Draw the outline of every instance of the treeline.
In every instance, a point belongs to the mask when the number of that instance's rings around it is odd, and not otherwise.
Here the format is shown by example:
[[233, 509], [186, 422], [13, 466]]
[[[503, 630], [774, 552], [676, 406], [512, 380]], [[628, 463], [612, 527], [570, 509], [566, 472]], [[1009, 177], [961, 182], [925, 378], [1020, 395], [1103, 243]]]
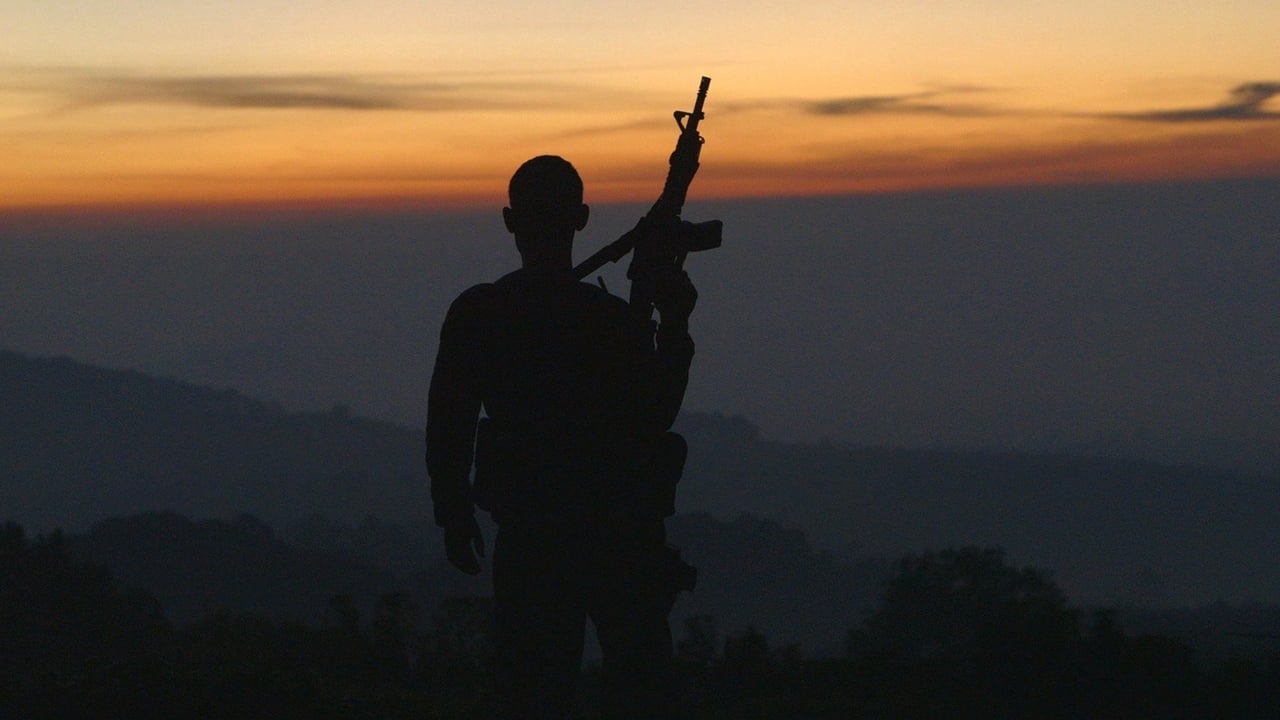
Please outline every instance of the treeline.
[[[1038, 570], [1010, 566], [999, 549], [967, 548], [907, 556], [895, 566], [879, 607], [844, 637], [842, 656], [810, 659], [794, 646], [776, 646], [753, 628], [722, 633], [709, 615], [690, 618], [678, 632], [678, 678], [687, 718], [1272, 718], [1280, 716], [1280, 648], [1268, 646], [1256, 653], [1208, 661], [1178, 638], [1127, 633], [1111, 612], [1084, 615], [1068, 606], [1060, 590]], [[490, 606], [485, 598], [457, 597], [425, 609], [404, 592], [384, 592], [370, 610], [362, 610], [350, 595], [333, 595], [320, 622], [306, 624], [222, 611], [180, 626], [167, 621], [154, 597], [124, 588], [101, 567], [75, 559], [61, 534], [30, 539], [20, 526], [9, 524], [0, 535], [0, 716], [19, 718], [103, 717], [228, 718], [483, 718], [492, 714]], [[589, 668], [584, 675], [583, 717], [592, 717], [598, 674]]]
[[483, 703], [467, 684], [485, 677], [479, 665], [468, 666], [466, 657], [483, 658], [484, 650], [467, 647], [465, 657], [450, 644], [453, 637], [483, 637], [483, 628], [471, 633], [450, 604], [437, 613], [437, 631], [417, 626], [417, 608], [403, 592], [382, 595], [375, 611], [364, 618], [349, 595], [333, 596], [327, 617], [315, 624], [280, 621], [253, 614], [217, 611], [194, 623], [175, 625], [166, 620], [155, 597], [122, 587], [102, 567], [73, 558], [61, 533], [30, 540], [20, 526], [8, 523], [0, 537], [0, 718], [122, 717], [135, 718], [328, 718], [483, 717]]
[[[326, 613], [326, 598], [349, 594], [362, 613], [369, 613], [380, 596], [392, 592], [406, 592], [420, 608], [433, 608], [449, 597], [488, 594], [491, 581], [460, 574], [445, 561], [438, 528], [429, 523], [417, 526], [389, 523], [371, 517], [354, 526], [313, 516], [277, 532], [254, 516], [243, 514], [232, 520], [195, 519], [173, 512], [155, 511], [101, 521], [86, 533], [70, 534], [65, 538], [73, 555], [106, 566], [122, 584], [147, 590], [161, 601], [167, 618], [176, 623], [195, 622], [220, 607], [276, 619], [314, 623]], [[751, 623], [781, 642], [800, 644], [807, 653], [838, 654], [843, 633], [870, 609], [889, 570], [889, 562], [877, 560], [847, 561], [811, 548], [803, 533], [751, 515], [724, 522], [703, 513], [674, 516], [668, 523], [670, 539], [699, 570], [698, 592], [681, 595], [675, 613], [677, 625], [690, 615], [712, 615], [727, 628], [742, 628]]]

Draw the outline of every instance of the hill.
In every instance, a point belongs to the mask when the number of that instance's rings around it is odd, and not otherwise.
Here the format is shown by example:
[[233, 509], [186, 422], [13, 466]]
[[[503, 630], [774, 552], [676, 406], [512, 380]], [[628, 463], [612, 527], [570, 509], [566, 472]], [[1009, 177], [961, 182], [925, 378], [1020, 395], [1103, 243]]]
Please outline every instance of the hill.
[[104, 518], [160, 508], [192, 515], [230, 518], [248, 512], [274, 524], [292, 522], [313, 512], [353, 522], [369, 514], [397, 520], [426, 515], [429, 504], [420, 434], [402, 426], [353, 417], [342, 406], [325, 413], [288, 413], [275, 404], [246, 398], [233, 389], [214, 389], [137, 373], [86, 366], [65, 358], [43, 359], [0, 351], [0, 507], [7, 516], [37, 531], [59, 527], [79, 531]]
[[1280, 527], [1273, 510], [1280, 505], [1280, 478], [1117, 458], [1007, 452], [918, 450], [781, 443], [764, 440], [747, 420], [708, 415], [684, 415], [678, 428], [689, 440], [690, 458], [680, 492], [683, 508], [710, 508], [725, 517], [748, 511], [806, 531], [817, 545], [847, 556], [896, 557], [906, 552], [965, 545], [1003, 546], [1016, 562], [1048, 569], [1074, 602], [1089, 605], [1179, 606], [1225, 601], [1271, 602], [1280, 592], [1280, 570], [1270, 559], [1280, 545]]

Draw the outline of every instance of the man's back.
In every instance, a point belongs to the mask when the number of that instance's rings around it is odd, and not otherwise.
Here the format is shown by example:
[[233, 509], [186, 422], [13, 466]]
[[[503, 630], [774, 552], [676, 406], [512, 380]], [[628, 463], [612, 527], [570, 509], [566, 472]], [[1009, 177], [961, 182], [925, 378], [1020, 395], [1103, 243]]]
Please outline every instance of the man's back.
[[651, 353], [647, 328], [633, 323], [626, 302], [594, 286], [561, 276], [545, 276], [521, 270], [506, 276], [491, 286], [487, 319], [483, 321], [490, 334], [477, 343], [488, 350], [489, 358], [480, 359], [485, 409], [490, 418], [556, 434], [571, 434], [578, 429], [589, 431], [632, 422], [628, 405], [634, 401], [630, 388], [647, 354]]
[[[437, 407], [447, 406], [451, 395], [475, 395], [488, 417], [481, 423], [476, 454], [475, 502], [500, 521], [544, 524], [597, 515], [627, 502], [627, 484], [638, 470], [640, 444], [667, 428], [655, 413], [655, 394], [667, 396], [670, 409], [678, 406], [683, 383], [658, 377], [651, 328], [635, 320], [624, 301], [571, 276], [518, 270], [493, 283], [476, 286], [460, 296], [447, 317], [432, 391]], [[428, 429], [429, 435], [447, 432], [447, 419], [437, 414]]]

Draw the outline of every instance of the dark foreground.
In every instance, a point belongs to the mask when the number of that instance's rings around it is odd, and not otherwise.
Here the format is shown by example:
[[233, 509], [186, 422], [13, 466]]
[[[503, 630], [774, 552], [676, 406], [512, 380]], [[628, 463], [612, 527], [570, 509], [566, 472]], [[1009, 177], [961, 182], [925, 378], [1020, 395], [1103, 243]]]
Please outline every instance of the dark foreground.
[[[1209, 659], [1175, 637], [1127, 634], [1108, 612], [1085, 619], [1066, 606], [1058, 588], [1034, 570], [1007, 567], [999, 550], [965, 549], [907, 557], [899, 564], [879, 609], [847, 636], [842, 658], [806, 659], [795, 648], [776, 648], [752, 629], [723, 636], [710, 617], [693, 618], [682, 631], [678, 662], [680, 688], [687, 718], [1280, 718], [1280, 641], [1262, 635], [1254, 651]], [[8, 525], [0, 538], [0, 716], [12, 718], [489, 718], [495, 693], [489, 679], [488, 600], [481, 598], [454, 598], [424, 616], [405, 593], [384, 594], [373, 611], [362, 613], [349, 595], [331, 597], [327, 618], [313, 626], [214, 611], [200, 622], [176, 627], [167, 621], [154, 597], [120, 587], [104, 569], [72, 559], [61, 536], [31, 540], [18, 525]], [[581, 717], [595, 717], [593, 700], [598, 675], [589, 667], [584, 674]]]

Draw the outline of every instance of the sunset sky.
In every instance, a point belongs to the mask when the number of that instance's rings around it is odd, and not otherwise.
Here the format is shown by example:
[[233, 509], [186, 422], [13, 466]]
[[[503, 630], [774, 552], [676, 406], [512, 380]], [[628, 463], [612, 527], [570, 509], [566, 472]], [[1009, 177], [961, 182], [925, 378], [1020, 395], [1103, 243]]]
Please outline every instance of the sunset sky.
[[[710, 76], [701, 169], [688, 195], [687, 220], [723, 220], [723, 247], [687, 258], [700, 298], [690, 326], [698, 348], [682, 410], [740, 419], [770, 442], [1103, 456], [1223, 468], [1247, 477], [1280, 478], [1280, 352], [1280, 3], [1275, 0], [892, 0], [685, 2], [225, 0], [3, 0], [0, 20], [0, 348], [229, 390], [292, 411], [342, 412], [420, 429], [425, 423], [427, 390], [443, 317], [460, 291], [513, 270], [521, 261], [500, 214], [510, 173], [529, 156], [560, 153], [579, 167], [593, 213], [574, 245], [578, 261], [630, 228], [659, 193], [678, 131], [671, 113], [692, 108], [701, 76]], [[1117, 484], [1107, 508], [1148, 508], [1141, 489]], [[625, 261], [599, 269], [600, 281], [625, 297]], [[1010, 497], [981, 498], [1003, 517], [1024, 517]], [[1002, 544], [998, 523], [965, 543]], [[1246, 578], [1239, 599], [1276, 595]], [[1136, 567], [1159, 566], [1121, 538]], [[780, 494], [771, 492], [742, 507], [774, 508]], [[882, 508], [895, 496], [869, 482]]]
[[592, 202], [645, 199], [657, 192], [676, 130], [670, 112], [691, 107], [700, 75], [712, 76], [697, 196], [721, 198], [1128, 180], [1280, 175], [1280, 4], [1270, 0], [1083, 0], [1071, 4], [1006, 0], [865, 2], [518, 2], [267, 0], [175, 3], [156, 0], [10, 0], [0, 10], [0, 208], [94, 205], [199, 204], [241, 201], [407, 202], [449, 206], [493, 205], [513, 167], [532, 154], [562, 153], [580, 167]]

